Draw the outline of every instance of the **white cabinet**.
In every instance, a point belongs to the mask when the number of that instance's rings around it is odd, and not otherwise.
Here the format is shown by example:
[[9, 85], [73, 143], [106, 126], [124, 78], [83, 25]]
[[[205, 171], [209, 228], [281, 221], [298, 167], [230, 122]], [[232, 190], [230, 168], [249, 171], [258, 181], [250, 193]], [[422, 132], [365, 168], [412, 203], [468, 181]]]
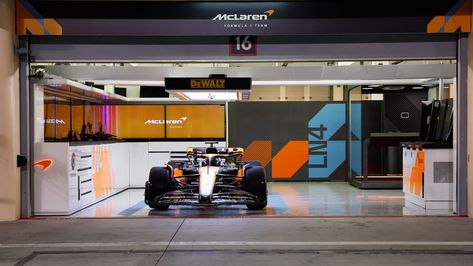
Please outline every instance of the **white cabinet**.
[[42, 143], [35, 146], [35, 162], [50, 161], [51, 165], [46, 169], [40, 166], [34, 168], [34, 197], [33, 214], [38, 215], [68, 215], [100, 200], [123, 190], [129, 186], [129, 154], [127, 143], [120, 143], [72, 146], [68, 143]]
[[129, 185], [132, 187], [144, 187], [146, 181], [147, 181], [149, 173], [148, 162], [148, 142], [144, 143], [134, 142], [127, 143], [129, 146], [129, 163], [130, 167], [129, 178]]
[[427, 210], [452, 210], [455, 203], [455, 196], [456, 180], [453, 168], [453, 149], [443, 148], [426, 148], [420, 149], [403, 147], [403, 191], [405, 195], [405, 201], [419, 206]]
[[[124, 142], [103, 144], [93, 143], [77, 143], [77, 145], [66, 143], [40, 143], [35, 146], [35, 162], [47, 161], [52, 163], [50, 167], [43, 169], [40, 165], [34, 168], [34, 197], [33, 214], [38, 215], [67, 215], [77, 211], [130, 187], [143, 187], [148, 179], [150, 169], [155, 166], [164, 166], [171, 158], [171, 154], [185, 154], [187, 147], [206, 147], [205, 142]], [[225, 147], [226, 143], [222, 142], [217, 147]]]

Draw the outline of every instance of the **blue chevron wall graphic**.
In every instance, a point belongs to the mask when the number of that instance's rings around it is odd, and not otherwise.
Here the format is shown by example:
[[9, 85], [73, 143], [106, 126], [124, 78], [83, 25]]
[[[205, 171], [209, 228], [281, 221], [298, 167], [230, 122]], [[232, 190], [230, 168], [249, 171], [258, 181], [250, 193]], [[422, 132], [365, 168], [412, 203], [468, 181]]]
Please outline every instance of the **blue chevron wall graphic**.
[[[329, 179], [334, 172], [340, 165], [346, 161], [346, 140], [330, 140], [346, 123], [345, 115], [346, 104], [342, 103], [328, 103], [320, 111], [311, 118], [308, 124], [309, 156], [309, 178], [316, 179]], [[361, 104], [351, 104], [352, 120], [352, 134], [356, 139], [351, 142], [352, 167], [354, 172], [358, 174], [361, 172]]]

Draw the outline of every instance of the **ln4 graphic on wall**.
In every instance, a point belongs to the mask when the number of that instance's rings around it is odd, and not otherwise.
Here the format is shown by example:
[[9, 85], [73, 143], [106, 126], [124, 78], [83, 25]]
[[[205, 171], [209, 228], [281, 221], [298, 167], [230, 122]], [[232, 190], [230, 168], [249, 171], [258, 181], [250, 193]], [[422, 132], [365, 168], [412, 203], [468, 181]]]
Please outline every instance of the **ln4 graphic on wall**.
[[[326, 104], [309, 122], [308, 126], [309, 132], [308, 136], [309, 162], [309, 178], [314, 179], [329, 179], [335, 172], [346, 160], [346, 138], [338, 138], [337, 135], [345, 136], [346, 128], [346, 105], [343, 103], [335, 103], [333, 104]], [[352, 140], [352, 147], [360, 153], [357, 157], [361, 157], [361, 143], [360, 139], [361, 133], [360, 127], [356, 126], [352, 130], [352, 138], [354, 136], [358, 139]], [[361, 169], [361, 162], [352, 162], [352, 167], [354, 172], [359, 173]], [[355, 108], [351, 111], [361, 112], [361, 108]], [[356, 121], [356, 123], [361, 123], [361, 121]], [[354, 115], [356, 118], [360, 115]]]

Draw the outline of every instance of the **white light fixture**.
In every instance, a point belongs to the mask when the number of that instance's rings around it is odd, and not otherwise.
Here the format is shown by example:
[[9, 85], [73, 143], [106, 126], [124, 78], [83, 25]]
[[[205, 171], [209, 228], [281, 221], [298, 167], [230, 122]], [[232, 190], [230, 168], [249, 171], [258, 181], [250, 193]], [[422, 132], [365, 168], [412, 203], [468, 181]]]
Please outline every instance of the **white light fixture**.
[[368, 86], [373, 84], [394, 85], [403, 84], [407, 85], [411, 84], [416, 85], [420, 83], [423, 83], [427, 81], [427, 79], [392, 79], [390, 80], [264, 80], [266, 81], [253, 80], [252, 83], [253, 86], [258, 86], [262, 85], [271, 86], [294, 85], [335, 85], [333, 84], [340, 85], [359, 85]]
[[412, 88], [412, 89], [417, 90], [423, 89], [426, 87], [419, 86], [415, 86], [413, 87]]
[[356, 62], [350, 61], [346, 61], [342, 62], [337, 62], [337, 65], [340, 66], [349, 66], [355, 63]]
[[362, 90], [373, 90], [373, 88], [369, 87], [363, 87]]
[[[345, 79], [343, 80], [253, 80], [251, 85], [258, 86], [264, 85], [267, 86], [300, 85], [335, 85], [363, 85], [370, 86], [378, 84], [389, 85], [395, 85], [399, 84], [410, 85], [408, 84], [416, 85], [424, 83], [422, 86], [426, 86], [430, 87], [434, 85], [430, 84], [424, 84], [430, 81], [430, 79], [393, 79], [371, 80], [367, 80]], [[119, 86], [135, 85], [138, 86], [164, 86], [164, 80], [104, 80], [91, 80], [87, 80], [95, 83], [93, 84], [100, 85], [107, 85], [111, 84]]]
[[185, 96], [189, 98], [189, 100], [238, 100], [238, 97], [237, 92], [182, 92]]

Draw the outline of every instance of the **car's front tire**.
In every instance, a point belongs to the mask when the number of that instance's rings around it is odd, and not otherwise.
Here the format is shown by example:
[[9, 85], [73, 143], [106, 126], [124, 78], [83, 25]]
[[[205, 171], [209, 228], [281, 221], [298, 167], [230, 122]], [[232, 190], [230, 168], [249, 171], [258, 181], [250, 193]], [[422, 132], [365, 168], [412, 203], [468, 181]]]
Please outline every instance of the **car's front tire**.
[[254, 195], [259, 199], [256, 203], [247, 204], [247, 208], [251, 210], [259, 210], [264, 209], [267, 205], [267, 188], [265, 171], [262, 166], [251, 166], [245, 170], [244, 185], [244, 190]]
[[154, 209], [161, 210], [165, 210], [169, 208], [169, 204], [163, 204], [155, 202], [156, 197], [168, 192], [171, 185], [171, 176], [170, 169], [166, 167], [154, 167], [150, 169], [149, 180], [145, 185], [145, 203], [149, 206]]

